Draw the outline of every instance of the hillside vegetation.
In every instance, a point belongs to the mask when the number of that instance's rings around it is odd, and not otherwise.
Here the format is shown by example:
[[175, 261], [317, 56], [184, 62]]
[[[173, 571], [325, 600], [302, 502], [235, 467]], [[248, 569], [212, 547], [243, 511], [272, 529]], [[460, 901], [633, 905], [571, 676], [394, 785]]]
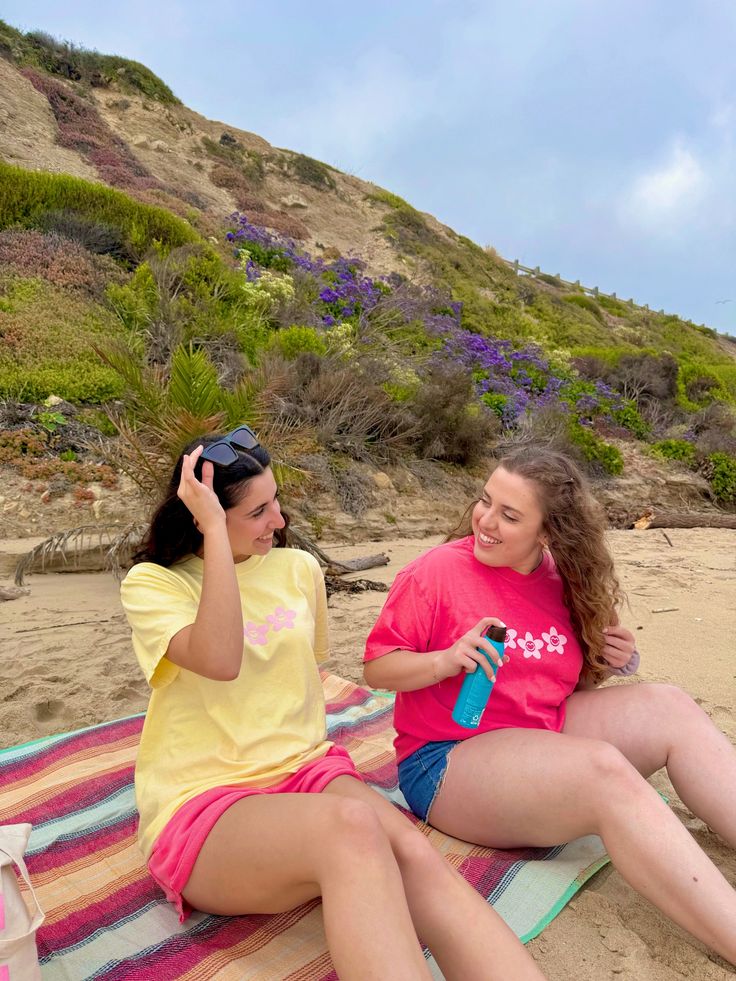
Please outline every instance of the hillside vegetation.
[[[736, 506], [736, 343], [708, 328], [563, 284], [552, 276], [518, 277], [508, 263], [390, 193], [300, 154], [274, 148], [258, 137], [209, 122], [181, 105], [167, 86], [142, 65], [58, 42], [42, 33], [23, 34], [0, 21], [0, 80], [6, 125], [0, 128], [0, 399], [4, 400], [0, 457], [34, 479], [50, 474], [51, 458], [64, 463], [63, 480], [85, 482], [106, 455], [150, 492], [186, 442], [201, 431], [251, 421], [279, 450], [282, 480], [300, 483], [305, 468], [337, 492], [346, 509], [362, 506], [355, 461], [377, 464], [414, 458], [470, 467], [499, 444], [534, 438], [572, 451], [595, 476], [622, 474], [626, 445], [705, 475], [717, 503]], [[51, 396], [64, 401], [57, 407], [41, 405]]]

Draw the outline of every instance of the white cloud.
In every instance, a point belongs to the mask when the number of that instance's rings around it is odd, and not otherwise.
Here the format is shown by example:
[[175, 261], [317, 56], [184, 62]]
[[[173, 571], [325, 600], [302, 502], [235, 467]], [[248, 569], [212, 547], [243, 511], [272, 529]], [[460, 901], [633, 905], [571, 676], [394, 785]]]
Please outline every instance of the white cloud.
[[702, 201], [708, 187], [708, 176], [694, 152], [679, 141], [672, 147], [666, 161], [638, 175], [630, 184], [622, 199], [620, 211], [625, 222], [654, 227], [664, 225], [669, 230], [689, 221]]

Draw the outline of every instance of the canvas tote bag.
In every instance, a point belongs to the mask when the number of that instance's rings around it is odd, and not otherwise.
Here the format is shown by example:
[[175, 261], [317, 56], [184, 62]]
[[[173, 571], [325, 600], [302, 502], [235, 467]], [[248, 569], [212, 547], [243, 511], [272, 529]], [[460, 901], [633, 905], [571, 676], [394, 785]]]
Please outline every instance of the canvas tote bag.
[[[36, 932], [45, 917], [39, 905], [23, 858], [32, 826], [28, 824], [0, 826], [0, 981], [40, 981], [41, 977], [36, 946]], [[29, 913], [14, 871], [14, 866], [18, 868], [29, 889], [33, 904], [33, 914]]]

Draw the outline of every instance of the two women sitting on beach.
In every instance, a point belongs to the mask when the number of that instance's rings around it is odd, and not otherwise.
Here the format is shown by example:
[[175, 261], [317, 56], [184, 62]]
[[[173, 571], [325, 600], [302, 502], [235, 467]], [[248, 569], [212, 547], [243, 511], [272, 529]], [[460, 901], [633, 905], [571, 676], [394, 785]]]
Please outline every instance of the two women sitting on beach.
[[[324, 701], [316, 663], [327, 656], [327, 612], [323, 578], [317, 562], [304, 552], [281, 548], [288, 519], [281, 511], [269, 456], [247, 426], [223, 436], [197, 439], [176, 463], [170, 486], [121, 591], [137, 655], [152, 690], [135, 773], [141, 844], [152, 874], [184, 917], [189, 907], [220, 914], [276, 913], [322, 896], [326, 935], [340, 978], [430, 978], [418, 938], [428, 945], [447, 979], [540, 978], [538, 968], [505, 924], [399, 811], [364, 784], [347, 753], [326, 740]], [[528, 449], [502, 459], [455, 540], [431, 550], [400, 573], [367, 643], [365, 672], [369, 685], [397, 690], [395, 725], [401, 787], [414, 812], [439, 829], [472, 842], [499, 847], [559, 844], [581, 835], [598, 832], [624, 878], [668, 915], [731, 962], [736, 964], [736, 893], [644, 778], [665, 765], [682, 800], [730, 843], [736, 846], [736, 753], [696, 704], [676, 688], [650, 684], [593, 687], [611, 674], [636, 670], [633, 635], [617, 621], [620, 592], [603, 538], [603, 520], [577, 468], [557, 453]], [[506, 624], [508, 653], [478, 730], [461, 729], [450, 717], [465, 672], [490, 669], [479, 647], [498, 657], [481, 635], [488, 623]]]

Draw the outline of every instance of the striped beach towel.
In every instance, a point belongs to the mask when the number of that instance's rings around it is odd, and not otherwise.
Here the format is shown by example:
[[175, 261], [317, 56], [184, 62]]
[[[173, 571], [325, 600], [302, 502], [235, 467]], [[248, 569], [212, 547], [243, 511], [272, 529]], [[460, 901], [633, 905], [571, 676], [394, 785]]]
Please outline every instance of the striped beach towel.
[[[336, 977], [326, 948], [318, 900], [281, 915], [224, 917], [195, 913], [183, 925], [148, 874], [137, 846], [133, 768], [143, 717], [139, 715], [0, 751], [0, 823], [30, 822], [34, 825], [26, 860], [47, 919], [37, 935], [43, 978], [56, 981], [95, 979], [138, 981], [244, 981], [325, 981]], [[475, 847], [419, 824], [420, 828], [525, 941], [537, 935], [587, 879], [608, 861], [599, 838], [592, 836], [558, 848], [499, 851]], [[398, 788], [392, 744], [391, 698], [377, 695], [330, 674], [323, 677], [331, 738], [348, 750], [369, 782], [399, 806], [406, 806]], [[426, 953], [434, 976], [442, 978], [430, 954]]]

